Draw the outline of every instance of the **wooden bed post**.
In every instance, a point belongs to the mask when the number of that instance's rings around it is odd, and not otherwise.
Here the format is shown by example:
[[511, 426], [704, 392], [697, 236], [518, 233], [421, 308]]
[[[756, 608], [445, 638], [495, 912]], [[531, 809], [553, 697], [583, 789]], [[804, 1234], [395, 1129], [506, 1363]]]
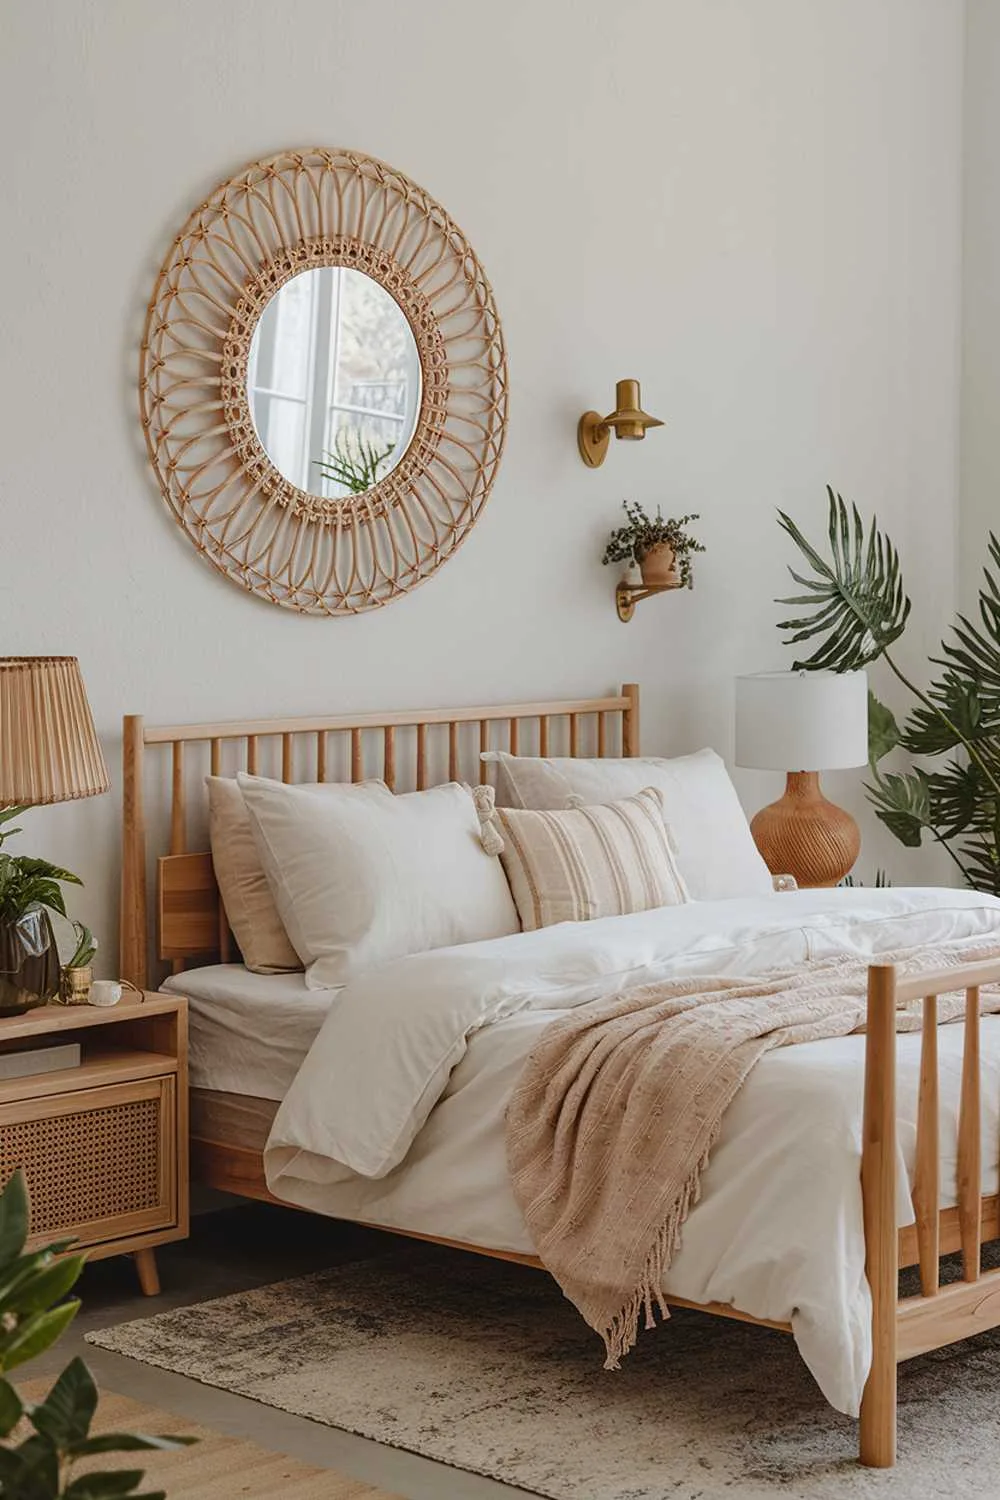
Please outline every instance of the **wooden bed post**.
[[623, 757], [634, 757], [640, 755], [639, 685], [635, 683], [622, 684], [622, 696], [628, 700], [628, 707], [623, 710], [622, 719]]
[[861, 1178], [866, 1252], [866, 1273], [871, 1290], [873, 1347], [871, 1368], [864, 1390], [860, 1416], [860, 1459], [864, 1466], [891, 1467], [896, 1459], [898, 1242], [896, 1219], [896, 970], [892, 964], [874, 964], [869, 968]]
[[123, 718], [123, 802], [120, 976], [142, 989], [147, 980], [147, 915], [146, 862], [143, 784], [144, 731], [142, 716], [129, 715]]

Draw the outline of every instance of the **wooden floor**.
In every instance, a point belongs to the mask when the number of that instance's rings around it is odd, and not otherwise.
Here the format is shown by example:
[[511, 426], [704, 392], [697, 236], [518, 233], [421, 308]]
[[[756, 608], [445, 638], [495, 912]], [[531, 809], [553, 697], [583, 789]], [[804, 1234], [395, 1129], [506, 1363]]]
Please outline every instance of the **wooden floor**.
[[[143, 1467], [145, 1489], [164, 1489], [170, 1500], [279, 1500], [396, 1500], [386, 1492], [357, 1480], [271, 1452], [241, 1438], [212, 1431], [186, 1419], [120, 1395], [104, 1393], [92, 1429], [93, 1434], [110, 1431], [195, 1437], [198, 1443], [178, 1452], [96, 1457], [73, 1467], [74, 1478], [96, 1469]], [[41, 1400], [47, 1388], [47, 1381], [34, 1381], [22, 1393], [33, 1400]]]
[[[85, 1331], [222, 1296], [369, 1256], [399, 1251], [397, 1238], [263, 1203], [194, 1217], [190, 1241], [166, 1246], [158, 1254], [163, 1291], [155, 1300], [141, 1296], [133, 1264], [126, 1257], [96, 1262], [86, 1268], [79, 1288], [84, 1307], [56, 1348], [16, 1372], [18, 1385], [41, 1378], [43, 1387], [78, 1353], [91, 1368], [103, 1395], [125, 1395], [158, 1413], [170, 1414], [162, 1430], [184, 1432], [188, 1423], [213, 1433], [213, 1447], [205, 1454], [210, 1465], [219, 1444], [233, 1443], [234, 1461], [266, 1449], [260, 1472], [274, 1478], [291, 1459], [297, 1488], [277, 1483], [254, 1489], [256, 1466], [238, 1484], [230, 1467], [220, 1488], [194, 1488], [167, 1481], [167, 1473], [155, 1473], [171, 1500], [265, 1500], [378, 1500], [389, 1495], [404, 1500], [525, 1500], [524, 1491], [289, 1414], [86, 1344]], [[137, 1454], [133, 1466], [154, 1469]]]

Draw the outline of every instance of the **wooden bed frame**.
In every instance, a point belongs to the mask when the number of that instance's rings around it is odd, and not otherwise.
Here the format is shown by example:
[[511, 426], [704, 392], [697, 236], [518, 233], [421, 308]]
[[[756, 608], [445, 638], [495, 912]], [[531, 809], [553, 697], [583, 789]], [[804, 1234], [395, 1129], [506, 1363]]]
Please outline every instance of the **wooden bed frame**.
[[[1000, 1271], [981, 1272], [981, 1244], [1000, 1237], [1000, 1198], [980, 1195], [980, 985], [1000, 981], [1000, 961], [905, 979], [889, 964], [874, 964], [869, 971], [861, 1178], [868, 1278], [873, 1300], [873, 1359], [860, 1414], [860, 1460], [869, 1466], [890, 1467], [895, 1462], [897, 1363], [1000, 1325]], [[617, 694], [600, 698], [467, 708], [150, 727], [138, 715], [125, 717], [123, 739], [124, 791], [121, 976], [140, 987], [150, 987], [150, 914], [147, 890], [146, 752], [169, 748], [168, 852], [156, 859], [154, 960], [179, 972], [187, 967], [237, 959], [207, 851], [189, 848], [189, 791], [202, 788], [203, 772], [279, 774], [282, 780], [359, 780], [377, 773], [392, 787], [423, 789], [443, 779], [487, 780], [480, 751], [505, 747], [510, 753], [633, 755], [639, 754], [639, 691], [629, 683]], [[896, 1008], [914, 1000], [923, 1002], [913, 1226], [896, 1229]], [[958, 1205], [940, 1210], [937, 995], [965, 988], [964, 1053], [958, 1135]], [[256, 1199], [277, 1202], [266, 1188], [261, 1153], [194, 1137], [191, 1142], [192, 1173], [203, 1184]], [[791, 1333], [790, 1325], [755, 1318], [728, 1305], [694, 1303], [671, 1297], [674, 1304]], [[414, 1234], [454, 1248], [543, 1268], [536, 1258]], [[962, 1279], [940, 1286], [940, 1256], [961, 1250]], [[919, 1265], [920, 1294], [899, 1298], [898, 1270]], [[405, 750], [415, 770], [407, 779], [396, 772]], [[204, 823], [204, 791], [198, 803]]]

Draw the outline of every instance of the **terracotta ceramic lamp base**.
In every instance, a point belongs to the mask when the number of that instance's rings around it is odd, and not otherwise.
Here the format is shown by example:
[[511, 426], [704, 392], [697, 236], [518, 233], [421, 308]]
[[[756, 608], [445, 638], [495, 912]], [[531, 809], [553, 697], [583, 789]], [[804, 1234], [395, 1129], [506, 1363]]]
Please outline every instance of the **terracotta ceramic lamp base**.
[[752, 820], [751, 830], [758, 848], [772, 874], [792, 874], [800, 887], [833, 887], [852, 869], [860, 850], [860, 834], [853, 816], [826, 799], [820, 789], [818, 772], [788, 772], [784, 797], [760, 810]]

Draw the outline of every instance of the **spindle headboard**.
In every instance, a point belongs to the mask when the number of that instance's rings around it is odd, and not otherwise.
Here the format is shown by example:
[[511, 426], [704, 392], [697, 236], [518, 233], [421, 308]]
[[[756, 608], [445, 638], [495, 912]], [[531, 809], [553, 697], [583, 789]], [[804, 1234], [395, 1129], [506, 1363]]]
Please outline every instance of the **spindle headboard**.
[[[157, 726], [147, 726], [140, 715], [123, 718], [123, 824], [121, 976], [142, 988], [150, 984], [151, 935], [153, 964], [167, 962], [177, 972], [189, 964], [235, 961], [236, 956], [207, 848], [204, 774], [235, 775], [239, 770], [277, 776], [286, 781], [358, 781], [377, 774], [393, 789], [422, 789], [446, 780], [487, 781], [489, 768], [479, 759], [485, 749], [507, 749], [511, 754], [629, 756], [639, 754], [639, 689], [626, 683], [619, 694], [600, 698], [447, 709]], [[158, 762], [161, 788], [169, 770], [169, 792], [147, 816], [147, 782], [155, 773], [152, 761]], [[156, 852], [155, 935], [150, 932], [148, 896], [148, 859]]]

